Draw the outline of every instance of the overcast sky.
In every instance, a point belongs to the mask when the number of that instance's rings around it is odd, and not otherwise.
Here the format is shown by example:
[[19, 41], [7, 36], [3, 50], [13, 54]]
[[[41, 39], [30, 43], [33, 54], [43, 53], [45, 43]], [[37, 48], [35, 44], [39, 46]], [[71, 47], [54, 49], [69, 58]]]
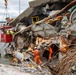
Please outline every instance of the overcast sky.
[[[19, 14], [19, 0], [8, 0], [8, 7], [7, 12], [9, 17], [14, 18], [18, 16]], [[5, 9], [4, 0], [0, 0], [0, 21], [6, 20], [5, 19], [6, 15], [5, 16], [6, 10]], [[33, 0], [20, 0], [20, 13], [22, 13], [29, 5], [29, 3], [28, 2]]]

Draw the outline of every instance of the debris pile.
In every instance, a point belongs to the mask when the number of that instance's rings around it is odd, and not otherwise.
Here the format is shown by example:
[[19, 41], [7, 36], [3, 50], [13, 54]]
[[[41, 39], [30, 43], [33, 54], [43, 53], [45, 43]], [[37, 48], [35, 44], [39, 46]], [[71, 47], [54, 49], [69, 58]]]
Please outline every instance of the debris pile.
[[[20, 66], [21, 68], [21, 70], [32, 73], [36, 75], [38, 74], [41, 75], [41, 74], [46, 75], [75, 75], [76, 67], [75, 60], [76, 62], [75, 56], [76, 58], [76, 51], [74, 50], [73, 50], [76, 44], [76, 36], [75, 21], [76, 17], [74, 17], [74, 16], [76, 12], [76, 8], [74, 8], [76, 3], [76, 0], [75, 0], [71, 2], [66, 6], [53, 15], [44, 19], [33, 24], [27, 27], [23, 24], [17, 24], [16, 29], [15, 27], [15, 32], [13, 36], [13, 41], [8, 47], [5, 53], [12, 54], [14, 58], [11, 61], [11, 65], [16, 66]], [[67, 10], [66, 11], [66, 12], [63, 11]]]
[[57, 72], [56, 73], [55, 75], [75, 75], [76, 73], [76, 57], [75, 59], [76, 55], [76, 50], [75, 49], [76, 47], [72, 48], [69, 49], [69, 50], [58, 63], [56, 66], [56, 68], [55, 68]]

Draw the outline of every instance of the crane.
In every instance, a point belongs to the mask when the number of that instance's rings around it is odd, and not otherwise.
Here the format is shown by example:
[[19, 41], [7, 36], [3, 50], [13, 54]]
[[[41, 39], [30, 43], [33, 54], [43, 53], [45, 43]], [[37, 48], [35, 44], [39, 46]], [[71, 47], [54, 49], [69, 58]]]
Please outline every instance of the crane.
[[6, 13], [6, 18], [7, 16], [7, 10], [8, 0], [4, 0], [4, 2]]

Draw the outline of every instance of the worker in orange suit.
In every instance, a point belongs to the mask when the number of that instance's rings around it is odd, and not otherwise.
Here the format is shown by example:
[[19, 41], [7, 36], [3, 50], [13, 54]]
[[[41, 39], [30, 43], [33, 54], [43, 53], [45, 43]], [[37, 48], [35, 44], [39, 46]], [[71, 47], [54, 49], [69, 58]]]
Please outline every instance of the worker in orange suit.
[[40, 53], [38, 49], [36, 48], [32, 51], [34, 56], [34, 61], [35, 63], [39, 62], [40, 65], [42, 65], [42, 61], [40, 59]]
[[52, 60], [52, 57], [53, 51], [52, 47], [50, 47], [48, 48], [49, 54], [49, 59]]

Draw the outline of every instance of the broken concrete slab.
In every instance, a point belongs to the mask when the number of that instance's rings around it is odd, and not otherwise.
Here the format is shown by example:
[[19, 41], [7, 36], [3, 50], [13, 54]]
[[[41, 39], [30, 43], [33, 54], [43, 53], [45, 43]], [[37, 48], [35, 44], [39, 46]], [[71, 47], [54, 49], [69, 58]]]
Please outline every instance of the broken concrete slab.
[[16, 67], [8, 65], [0, 64], [0, 75], [31, 75], [31, 74], [19, 71]]

